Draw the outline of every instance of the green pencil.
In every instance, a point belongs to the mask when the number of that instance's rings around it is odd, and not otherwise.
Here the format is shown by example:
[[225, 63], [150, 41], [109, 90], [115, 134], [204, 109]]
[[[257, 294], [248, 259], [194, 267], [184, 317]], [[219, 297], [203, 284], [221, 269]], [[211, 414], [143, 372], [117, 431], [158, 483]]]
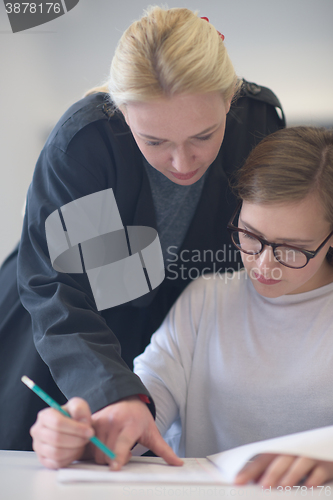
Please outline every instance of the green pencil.
[[[23, 376], [21, 379], [22, 382], [34, 392], [47, 404], [51, 407], [57, 410], [64, 415], [71, 418], [70, 414], [66, 411], [55, 401], [46, 393], [30, 379], [26, 376]], [[97, 437], [94, 436], [90, 438], [91, 442], [107, 455], [110, 459], [115, 459], [116, 457], [115, 453], [110, 450], [107, 446], [100, 441]]]

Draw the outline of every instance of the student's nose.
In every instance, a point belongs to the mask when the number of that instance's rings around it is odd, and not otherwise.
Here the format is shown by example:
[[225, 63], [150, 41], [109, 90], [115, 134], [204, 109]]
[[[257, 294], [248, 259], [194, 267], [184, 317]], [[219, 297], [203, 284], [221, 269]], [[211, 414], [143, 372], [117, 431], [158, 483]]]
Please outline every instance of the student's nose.
[[275, 258], [272, 247], [268, 246], [265, 246], [263, 250], [258, 256], [256, 260], [256, 264], [258, 268], [262, 273], [263, 276], [266, 276], [269, 271], [278, 266], [279, 266], [279, 263]]
[[195, 156], [190, 149], [183, 146], [179, 146], [173, 150], [172, 155], [172, 165], [175, 170], [180, 173], [185, 174], [195, 170]]

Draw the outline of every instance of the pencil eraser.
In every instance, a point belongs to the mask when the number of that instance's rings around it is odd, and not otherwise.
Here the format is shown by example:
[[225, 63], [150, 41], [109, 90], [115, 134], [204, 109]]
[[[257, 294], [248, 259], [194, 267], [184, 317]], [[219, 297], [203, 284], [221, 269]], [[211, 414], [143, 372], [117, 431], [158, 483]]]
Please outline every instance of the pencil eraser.
[[26, 375], [22, 376], [21, 381], [31, 389], [32, 389], [34, 385], [35, 385], [33, 381], [26, 376], [24, 376]]

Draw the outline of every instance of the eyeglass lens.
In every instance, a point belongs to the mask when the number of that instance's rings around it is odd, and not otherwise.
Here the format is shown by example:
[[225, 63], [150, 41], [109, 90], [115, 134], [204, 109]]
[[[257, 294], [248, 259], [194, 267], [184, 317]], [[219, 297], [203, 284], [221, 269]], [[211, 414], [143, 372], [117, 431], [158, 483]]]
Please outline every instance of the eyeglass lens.
[[[279, 246], [274, 249], [274, 256], [280, 263], [285, 264], [290, 267], [299, 268], [305, 266], [307, 263], [307, 259], [306, 255], [299, 251], [286, 246]], [[255, 255], [260, 253], [263, 247], [263, 245], [260, 240], [255, 237], [242, 232], [234, 231], [232, 234], [232, 239], [235, 245], [243, 252], [251, 255]]]

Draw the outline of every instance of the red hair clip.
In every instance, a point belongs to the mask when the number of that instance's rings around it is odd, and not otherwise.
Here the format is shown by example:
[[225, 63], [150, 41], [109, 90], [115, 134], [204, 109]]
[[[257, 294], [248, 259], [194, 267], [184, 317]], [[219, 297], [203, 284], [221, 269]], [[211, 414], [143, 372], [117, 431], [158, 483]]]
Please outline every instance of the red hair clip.
[[[225, 37], [224, 35], [217, 30], [216, 30], [221, 38], [222, 40], [223, 42], [225, 38]], [[209, 21], [210, 20], [206, 17], [201, 17], [201, 19], [203, 19], [207, 21], [208, 23]]]

